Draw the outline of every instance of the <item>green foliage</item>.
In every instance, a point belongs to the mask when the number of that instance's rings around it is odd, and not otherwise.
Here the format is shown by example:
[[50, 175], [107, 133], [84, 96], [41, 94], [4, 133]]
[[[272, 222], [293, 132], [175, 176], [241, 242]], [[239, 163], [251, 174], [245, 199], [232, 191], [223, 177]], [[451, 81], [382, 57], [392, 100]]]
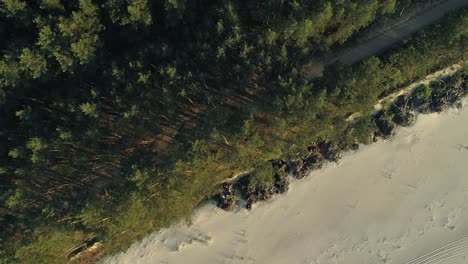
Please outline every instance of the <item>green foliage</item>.
[[[366, 4], [356, 2], [344, 3], [338, 5], [338, 9], [334, 19], [340, 22], [340, 26], [331, 34], [327, 38], [325, 41], [326, 45], [330, 46], [337, 42], [341, 44], [345, 42], [355, 31], [367, 25], [374, 20], [378, 11], [380, 6], [379, 1], [374, 0], [370, 1], [366, 1]], [[387, 13], [384, 10], [383, 13]]]
[[149, 9], [148, 4], [148, 0], [130, 0], [127, 8], [130, 15], [129, 20], [132, 22], [139, 22], [145, 25], [150, 25], [152, 22], [152, 18]]
[[265, 36], [265, 44], [269, 46], [273, 46], [274, 45], [278, 38], [278, 34], [270, 29], [268, 29]]
[[41, 138], [35, 137], [28, 142], [26, 147], [32, 151], [35, 152], [39, 152], [44, 150], [48, 148], [48, 146]]
[[388, 1], [384, 1], [381, 5], [381, 12], [384, 14], [389, 13], [393, 13], [395, 11], [396, 3], [398, 1], [394, 0], [386, 0]]
[[42, 0], [42, 7], [48, 9], [54, 9], [63, 10], [64, 8], [65, 7], [61, 4], [61, 0]]
[[210, 152], [210, 150], [208, 142], [204, 140], [195, 140], [192, 144], [192, 155], [195, 157], [201, 157], [206, 158], [209, 156]]
[[249, 116], [249, 118], [244, 121], [244, 124], [242, 130], [242, 134], [245, 139], [247, 139], [250, 137], [257, 131], [255, 125], [255, 118], [253, 114]]
[[340, 106], [342, 111], [352, 112], [357, 111], [366, 112], [372, 110], [374, 103], [378, 98], [393, 92], [414, 81], [425, 76], [435, 69], [453, 64], [465, 58], [466, 53], [463, 49], [467, 36], [459, 38], [456, 32], [460, 31], [459, 25], [464, 23], [464, 19], [467, 15], [466, 11], [446, 19], [445, 24], [435, 25], [419, 34], [401, 48], [381, 58], [371, 58], [356, 66], [345, 68], [337, 68], [328, 72], [326, 84], [332, 92], [332, 99], [333, 103]]
[[25, 11], [27, 6], [25, 2], [20, 0], [1, 0], [0, 3], [0, 12], [4, 14], [8, 17], [12, 17], [17, 15]]
[[430, 98], [431, 94], [431, 88], [429, 88], [429, 86], [423, 84], [415, 88], [413, 92], [411, 94], [414, 101], [416, 105], [419, 105], [425, 102], [428, 102]]
[[48, 149], [48, 145], [40, 138], [36, 137], [34, 137], [29, 141], [27, 143], [26, 148], [32, 151], [31, 161], [34, 163], [38, 163], [42, 161], [44, 161], [44, 151]]
[[22, 50], [22, 53], [19, 58], [20, 60], [20, 66], [22, 70], [28, 72], [31, 77], [31, 78], [36, 79], [46, 72], [47, 68], [47, 63], [45, 59], [39, 54], [27, 48]]
[[97, 106], [98, 105], [91, 103], [87, 102], [80, 105], [80, 110], [86, 115], [91, 117], [96, 118], [98, 117]]
[[430, 89], [434, 91], [440, 91], [444, 92], [448, 91], [449, 87], [445, 82], [446, 81], [440, 80], [434, 80], [429, 83], [429, 85]]
[[315, 16], [311, 18], [306, 18], [301, 21], [297, 21], [293, 20], [289, 26], [285, 30], [285, 38], [289, 38], [293, 39], [298, 47], [304, 48], [309, 39], [316, 38], [325, 31], [326, 28], [333, 16], [332, 5], [328, 2], [322, 6], [322, 10]]
[[365, 144], [368, 144], [372, 143], [373, 137], [373, 132], [378, 130], [377, 129], [376, 124], [372, 120], [371, 116], [366, 116], [364, 117], [359, 119], [352, 127], [353, 134], [355, 137], [357, 142]]
[[274, 184], [274, 177], [276, 172], [269, 161], [265, 161], [267, 162], [262, 162], [254, 166], [254, 170], [251, 175], [249, 179], [249, 188], [253, 189], [259, 187], [259, 188], [263, 188], [271, 185]]
[[72, 133], [61, 128], [58, 128], [56, 129], [59, 134], [59, 138], [64, 141], [68, 141], [72, 139]]
[[297, 47], [308, 50], [312, 47], [311, 43], [320, 43], [322, 49], [327, 49], [336, 43], [343, 44], [353, 34], [373, 21], [378, 16], [391, 13], [395, 11], [396, 0], [387, 0], [383, 1], [371, 0], [364, 3], [349, 1], [329, 1], [322, 4], [320, 9], [315, 8], [308, 11], [309, 6], [303, 3], [295, 2], [291, 5], [295, 12], [302, 11], [302, 14], [298, 15], [299, 19], [295, 17], [291, 17], [284, 26], [275, 31], [281, 32], [285, 40], [292, 39]]
[[[0, 88], [9, 87], [15, 87], [20, 79], [21, 73], [20, 69], [19, 64], [15, 61], [8, 55], [4, 55], [3, 60], [0, 61]], [[5, 98], [5, 95], [1, 96]], [[4, 93], [3, 91], [2, 89], [2, 93]]]
[[111, 20], [115, 23], [122, 25], [130, 25], [128, 24], [137, 25], [142, 25], [147, 26], [151, 25], [153, 20], [151, 12], [151, 3], [147, 0], [127, 0], [123, 1], [117, 0], [105, 0], [105, 6], [110, 15]]
[[138, 167], [134, 165], [132, 166], [133, 174], [129, 179], [132, 182], [140, 189], [143, 189], [150, 178], [149, 172], [144, 170], [143, 171], [139, 169], [138, 168]]
[[103, 216], [103, 212], [94, 206], [88, 203], [81, 211], [78, 215], [78, 217], [82, 222], [85, 227], [91, 229], [103, 231], [103, 226], [108, 219], [104, 217]]
[[16, 111], [15, 115], [21, 120], [28, 120], [30, 118], [31, 114], [31, 109], [28, 105], [28, 107], [25, 108], [27, 109], [24, 109]]
[[17, 189], [14, 194], [9, 197], [6, 202], [6, 206], [11, 209], [16, 210], [18, 210], [25, 206], [24, 199], [25, 194], [23, 190], [19, 189]]
[[64, 52], [54, 51], [53, 54], [55, 57], [55, 58], [60, 65], [63, 72], [70, 71], [75, 62], [75, 61], [70, 53], [66, 52]]
[[54, 42], [56, 39], [56, 35], [54, 31], [52, 29], [50, 25], [44, 24], [47, 22], [40, 20], [42, 19], [38, 18], [34, 21], [36, 23], [39, 29], [39, 34], [38, 39], [36, 45], [37, 45], [45, 52], [51, 52], [55, 51]]
[[15, 149], [10, 150], [8, 154], [8, 156], [14, 159], [18, 158], [20, 156], [20, 152], [19, 149], [15, 148]]
[[44, 234], [39, 235], [37, 239], [31, 243], [26, 247], [24, 247], [17, 251], [16, 256], [20, 263], [29, 264], [36, 264], [39, 260], [44, 263], [49, 263], [54, 264], [65, 263], [68, 261], [67, 256], [71, 251], [73, 249], [81, 245], [85, 241], [91, 236], [79, 231], [57, 229], [53, 230], [44, 230]]
[[[86, 64], [93, 58], [96, 51], [100, 44], [99, 39], [99, 32], [105, 28], [100, 23], [97, 6], [94, 5], [91, 0], [80, 0], [79, 3], [80, 10], [72, 12], [72, 16], [69, 18], [61, 18], [58, 26], [63, 36], [69, 40], [70, 45], [70, 49], [74, 56], [76, 57], [80, 64]], [[57, 53], [59, 62], [64, 60], [62, 53]], [[70, 62], [64, 62], [60, 65], [70, 66]], [[62, 66], [62, 70], [67, 68]]]

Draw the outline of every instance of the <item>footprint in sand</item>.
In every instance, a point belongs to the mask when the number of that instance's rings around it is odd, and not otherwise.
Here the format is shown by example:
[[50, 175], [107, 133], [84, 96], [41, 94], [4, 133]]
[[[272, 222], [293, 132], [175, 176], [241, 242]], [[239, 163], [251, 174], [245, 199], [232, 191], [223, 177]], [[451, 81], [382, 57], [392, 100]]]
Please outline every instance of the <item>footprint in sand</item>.
[[468, 151], [468, 144], [458, 144], [455, 146], [458, 150], [463, 151]]
[[255, 259], [248, 256], [249, 252], [248, 253], [249, 248], [247, 245], [248, 241], [247, 234], [247, 229], [240, 229], [235, 231], [234, 230], [235, 238], [231, 243], [232, 246], [228, 252], [223, 252], [222, 257], [221, 263], [226, 264], [232, 264], [243, 263], [250, 264], [257, 263]]
[[187, 230], [188, 231], [180, 232], [173, 234], [169, 237], [165, 237], [160, 240], [161, 244], [170, 250], [175, 252], [180, 251], [187, 247], [192, 246], [198, 245], [207, 246], [213, 241], [210, 235], [206, 233], [199, 230], [195, 230], [191, 231]]
[[175, 247], [175, 250], [173, 251], [180, 251], [189, 246], [198, 245], [208, 246], [209, 245], [211, 241], [211, 237], [205, 234], [201, 234], [193, 236], [188, 236], [186, 240], [178, 242]]
[[383, 171], [382, 174], [383, 177], [389, 179], [389, 180], [393, 179], [393, 177], [395, 174], [396, 173], [392, 170], [387, 170], [389, 171]]
[[461, 213], [461, 209], [457, 208], [450, 211], [446, 219], [444, 226], [445, 227], [451, 230], [455, 230], [456, 228], [457, 221]]

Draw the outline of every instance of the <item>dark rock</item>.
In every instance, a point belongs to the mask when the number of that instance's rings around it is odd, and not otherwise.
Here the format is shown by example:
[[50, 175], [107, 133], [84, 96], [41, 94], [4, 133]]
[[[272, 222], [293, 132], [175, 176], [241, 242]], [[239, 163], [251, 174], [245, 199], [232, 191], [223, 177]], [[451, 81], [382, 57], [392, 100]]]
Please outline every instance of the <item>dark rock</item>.
[[432, 81], [429, 86], [423, 85], [416, 88], [412, 93], [410, 99], [411, 104], [421, 113], [440, 112], [448, 108], [448, 107], [457, 106], [457, 102], [463, 97], [467, 88], [465, 76], [455, 76], [444, 79]]
[[442, 80], [437, 83], [434, 86], [432, 93], [430, 107], [432, 111], [436, 112], [440, 112], [452, 106], [463, 97], [464, 93], [465, 93], [464, 88], [459, 82], [447, 82]]
[[395, 133], [395, 131], [396, 127], [394, 123], [389, 120], [382, 119], [378, 119], [380, 120], [377, 120], [377, 125], [384, 138], [388, 138], [392, 137]]
[[292, 163], [293, 170], [293, 174], [294, 178], [300, 179], [306, 177], [310, 174], [312, 170], [319, 169], [323, 167], [323, 158], [321, 154], [319, 153], [313, 153], [303, 158], [297, 160]]
[[320, 152], [320, 148], [318, 144], [314, 143], [312, 144], [309, 146], [308, 146], [307, 150], [312, 154], [319, 154]]
[[392, 110], [395, 109], [395, 110], [404, 111], [409, 111], [413, 110], [413, 105], [410, 100], [410, 98], [405, 95], [401, 95], [397, 97], [392, 104]]
[[256, 186], [254, 187], [250, 186], [250, 181], [251, 175], [241, 178], [237, 183], [237, 187], [245, 198], [247, 203], [246, 208], [251, 209], [252, 205], [257, 202], [261, 201], [265, 201], [270, 199], [276, 194], [286, 193], [289, 189], [289, 177], [288, 173], [289, 165], [285, 162], [281, 160], [275, 160], [271, 162], [273, 167], [277, 169], [277, 173], [275, 173], [274, 178], [274, 183], [269, 185], [263, 186]]
[[409, 126], [413, 124], [415, 119], [415, 118], [414, 114], [410, 111], [412, 111], [412, 105], [414, 105], [410, 102], [409, 98], [404, 95], [400, 95], [402, 96], [397, 97], [390, 108], [390, 110], [393, 114], [393, 121], [397, 124], [403, 126]]
[[374, 116], [374, 120], [379, 130], [380, 134], [382, 138], [387, 139], [393, 136], [395, 136], [394, 135], [396, 131], [396, 127], [395, 123], [386, 116], [383, 111], [381, 111]]
[[414, 122], [415, 120], [415, 116], [413, 113], [409, 112], [405, 113], [401, 113], [397, 115], [395, 115], [394, 119], [393, 119], [396, 124], [407, 127], [407, 126], [411, 126]]
[[250, 187], [248, 183], [242, 185], [241, 190], [241, 191], [245, 198], [247, 203], [246, 207], [247, 209], [251, 209], [253, 204], [260, 201], [263, 201], [271, 199], [275, 194], [279, 193], [278, 189], [276, 188], [275, 184], [271, 185], [263, 186]]
[[351, 147], [353, 151], [354, 150], [358, 150], [359, 148], [359, 143], [353, 143]]
[[288, 191], [289, 187], [289, 167], [288, 163], [282, 160], [275, 160], [271, 161], [273, 167], [277, 169], [278, 169], [278, 173], [276, 173], [274, 177], [275, 181], [274, 185], [277, 190], [277, 193], [284, 193]]
[[227, 211], [231, 211], [235, 209], [237, 202], [238, 198], [233, 184], [231, 183], [223, 183], [219, 189], [218, 193], [212, 198], [217, 202], [217, 206]]
[[293, 177], [299, 179], [306, 177], [309, 175], [312, 169], [310, 165], [303, 159], [299, 159], [292, 162], [293, 172]]
[[449, 97], [448, 93], [440, 91], [436, 92], [433, 92], [431, 98], [430, 107], [431, 111], [436, 112], [440, 112], [448, 108], [449, 104]]
[[260, 201], [265, 201], [271, 199], [277, 192], [276, 193], [276, 188], [273, 186], [266, 186], [264, 187], [257, 187], [254, 189], [249, 191], [249, 194], [245, 197], [247, 197], [247, 209], [251, 209], [253, 204]]
[[418, 106], [414, 109], [417, 109], [418, 112], [423, 114], [427, 114], [431, 112], [431, 105], [430, 101], [427, 102], [422, 104]]
[[284, 171], [288, 172], [289, 168], [289, 166], [287, 162], [283, 160], [270, 160], [272, 166], [280, 171]]
[[275, 174], [275, 183], [274, 185], [277, 191], [277, 193], [284, 193], [288, 191], [289, 189], [289, 176], [287, 172], [285, 171], [280, 173]]
[[98, 242], [98, 238], [95, 236], [85, 241], [84, 242], [84, 243], [73, 249], [68, 253], [67, 258], [70, 259], [75, 256], [82, 252], [86, 251], [87, 249], [93, 245]]
[[305, 159], [305, 163], [310, 164], [309, 166], [314, 170], [320, 169], [323, 167], [324, 161], [324, 157], [319, 153], [316, 153], [312, 154]]
[[461, 100], [465, 94], [465, 92], [463, 88], [461, 87], [453, 87], [456, 88], [452, 90], [450, 94], [450, 98], [449, 102], [452, 104]]
[[283, 160], [270, 160], [271, 164], [274, 168], [281, 168], [286, 165], [288, 164]]
[[382, 133], [379, 131], [374, 131], [373, 135], [373, 139], [372, 140], [374, 143], [378, 141], [379, 139], [379, 138], [383, 137]]
[[458, 81], [457, 81], [455, 85], [460, 88], [463, 92], [464, 94], [468, 93], [468, 73], [463, 73]]
[[319, 169], [323, 167], [324, 159], [337, 162], [336, 161], [342, 157], [341, 151], [337, 145], [333, 142], [329, 141], [321, 141], [316, 144], [311, 144], [308, 148], [309, 154], [306, 156], [297, 160], [293, 161], [290, 166], [294, 177], [300, 179], [308, 176], [311, 172], [313, 170]]
[[337, 144], [331, 141], [320, 141], [318, 145], [320, 152], [323, 156], [326, 159], [335, 162], [339, 160], [342, 156], [341, 150], [340, 149]]

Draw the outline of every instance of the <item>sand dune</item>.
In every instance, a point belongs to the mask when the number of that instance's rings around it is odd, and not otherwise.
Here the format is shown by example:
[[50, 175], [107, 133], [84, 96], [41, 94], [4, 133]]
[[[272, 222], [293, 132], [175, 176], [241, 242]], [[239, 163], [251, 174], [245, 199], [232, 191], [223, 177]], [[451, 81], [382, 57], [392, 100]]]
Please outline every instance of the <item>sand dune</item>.
[[289, 192], [269, 202], [258, 205], [249, 212], [242, 208], [233, 213], [224, 212], [209, 204], [198, 210], [190, 227], [179, 225], [151, 235], [124, 253], [106, 259], [104, 263], [167, 263], [172, 264], [201, 263], [307, 263], [312, 264], [335, 263], [371, 264], [380, 263], [432, 264], [441, 263], [468, 263], [468, 107], [459, 110], [453, 109], [443, 114], [418, 115], [416, 126], [400, 129], [394, 140], [373, 144], [346, 156], [337, 164], [316, 172], [307, 179], [293, 181]]

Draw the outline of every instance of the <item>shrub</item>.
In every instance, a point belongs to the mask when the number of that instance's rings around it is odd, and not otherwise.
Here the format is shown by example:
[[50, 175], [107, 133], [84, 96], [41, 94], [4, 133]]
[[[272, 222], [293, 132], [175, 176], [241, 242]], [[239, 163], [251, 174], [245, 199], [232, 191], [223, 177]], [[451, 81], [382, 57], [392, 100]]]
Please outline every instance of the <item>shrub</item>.
[[92, 238], [93, 234], [87, 234], [81, 231], [76, 231], [61, 229], [56, 229], [54, 230], [41, 230], [45, 233], [40, 235], [33, 242], [26, 246], [21, 248], [17, 251], [16, 256], [20, 263], [29, 264], [37, 264], [39, 259], [43, 263], [48, 263], [52, 264], [57, 263], [66, 263], [68, 259], [68, 255], [75, 249], [81, 245], [86, 241]]
[[259, 188], [270, 186], [274, 184], [274, 180], [275, 170], [272, 166], [270, 162], [266, 161], [256, 165], [254, 168], [254, 171], [250, 177], [249, 186], [250, 190], [257, 187], [261, 187]]
[[411, 95], [415, 106], [419, 106], [428, 102], [430, 98], [431, 94], [431, 87], [430, 89], [428, 85], [423, 84], [414, 89], [414, 90]]

